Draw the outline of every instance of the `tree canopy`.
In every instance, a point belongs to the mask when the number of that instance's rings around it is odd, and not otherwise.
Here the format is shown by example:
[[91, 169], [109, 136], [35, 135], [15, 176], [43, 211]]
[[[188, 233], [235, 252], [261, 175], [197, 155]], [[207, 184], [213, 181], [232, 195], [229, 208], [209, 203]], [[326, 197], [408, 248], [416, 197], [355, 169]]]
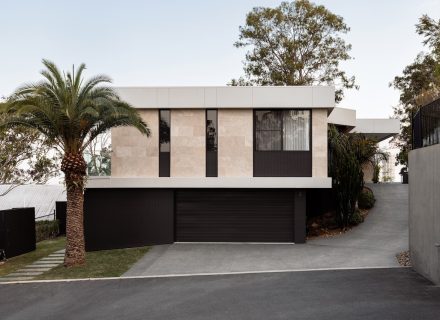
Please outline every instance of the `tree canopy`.
[[25, 85], [15, 91], [13, 95], [7, 100], [0, 123], [0, 130], [15, 129], [19, 127], [26, 127], [37, 131], [55, 146], [62, 153], [61, 169], [64, 173], [67, 193], [66, 242], [65, 265], [70, 266], [85, 264], [85, 251], [83, 217], [84, 188], [87, 166], [83, 154], [88, 146], [100, 135], [114, 127], [125, 126], [131, 126], [137, 129], [143, 134], [149, 136], [150, 130], [137, 111], [127, 103], [121, 100], [112, 87], [105, 85], [112, 81], [106, 76], [98, 75], [87, 80], [83, 78], [83, 73], [86, 68], [84, 64], [80, 65], [76, 72], [61, 72], [55, 64], [47, 60], [42, 60], [45, 68], [41, 73], [43, 80], [39, 82]]
[[[13, 128], [0, 128], [0, 184], [10, 185], [4, 192], [0, 193], [0, 196], [4, 195], [17, 186], [30, 183], [45, 183], [51, 178], [57, 175], [58, 163], [59, 158], [57, 153], [53, 150], [51, 142], [49, 141], [36, 130], [21, 126]], [[6, 117], [1, 112], [7, 106], [0, 102], [0, 122]]]
[[343, 97], [343, 90], [356, 87], [354, 76], [349, 76], [340, 68], [340, 63], [351, 59], [350, 55], [351, 45], [346, 43], [341, 35], [346, 34], [350, 29], [345, 23], [342, 17], [331, 12], [322, 5], [317, 5], [307, 0], [298, 0], [291, 2], [283, 2], [276, 8], [257, 7], [247, 14], [245, 25], [239, 27], [239, 39], [234, 45], [238, 48], [248, 48], [245, 58], [244, 67], [245, 76], [231, 81], [230, 85], [273, 85], [277, 86], [290, 85], [316, 85], [320, 84], [335, 85], [336, 89], [336, 101], [340, 101]]
[[396, 145], [400, 148], [400, 152], [397, 156], [397, 162], [403, 165], [408, 165], [408, 152], [411, 147], [411, 139], [412, 135], [411, 128], [411, 121], [413, 116], [421, 106], [430, 102], [440, 96], [440, 20], [436, 21], [428, 16], [423, 14], [416, 26], [416, 32], [423, 37], [423, 44], [427, 47], [428, 51], [419, 53], [414, 62], [404, 68], [402, 75], [396, 76], [390, 85], [400, 91], [399, 105], [394, 108], [394, 113], [401, 121], [402, 127], [400, 135], [395, 140]]

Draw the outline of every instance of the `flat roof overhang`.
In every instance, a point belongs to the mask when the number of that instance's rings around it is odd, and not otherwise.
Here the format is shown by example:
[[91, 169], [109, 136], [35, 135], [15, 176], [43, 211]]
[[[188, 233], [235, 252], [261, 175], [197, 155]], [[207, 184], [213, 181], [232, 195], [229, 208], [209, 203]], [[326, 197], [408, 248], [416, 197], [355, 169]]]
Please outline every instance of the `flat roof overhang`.
[[352, 130], [356, 125], [356, 110], [352, 109], [343, 108], [337, 107], [335, 107], [331, 112], [328, 117], [328, 123], [336, 125], [336, 126], [344, 128], [343, 132], [348, 132]]
[[391, 137], [399, 133], [400, 133], [400, 123], [399, 119], [356, 119], [356, 127], [350, 132], [355, 132], [364, 134], [367, 137], [375, 139], [379, 142]]
[[331, 177], [237, 177], [203, 177], [197, 178], [175, 177], [156, 177], [148, 178], [126, 177], [89, 177], [86, 188], [159, 188], [179, 189], [180, 188], [239, 188], [243, 189], [248, 188], [252, 189], [265, 188], [307, 189], [314, 188], [331, 188]]
[[219, 108], [246, 108], [250, 109], [281, 108], [285, 108], [312, 109], [316, 108], [332, 110], [335, 105], [335, 88], [331, 86], [262, 86], [256, 87], [252, 86], [244, 87], [236, 86], [216, 86], [210, 87], [115, 87], [115, 89], [122, 99], [137, 108], [142, 109], [183, 109], [187, 108], [196, 109]]

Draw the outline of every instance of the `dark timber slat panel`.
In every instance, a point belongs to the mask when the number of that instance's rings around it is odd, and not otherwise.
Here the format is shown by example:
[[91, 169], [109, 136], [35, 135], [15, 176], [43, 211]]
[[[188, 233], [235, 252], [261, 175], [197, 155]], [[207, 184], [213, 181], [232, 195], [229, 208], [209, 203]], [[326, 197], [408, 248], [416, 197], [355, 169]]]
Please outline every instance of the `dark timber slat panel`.
[[227, 242], [293, 242], [294, 236], [294, 190], [228, 190], [216, 189], [214, 190], [182, 190], [176, 191], [176, 241]]
[[174, 243], [174, 190], [160, 189], [131, 189], [106, 188], [102, 189], [85, 189], [84, 219], [86, 250], [90, 251], [141, 246], [148, 245]]
[[206, 176], [209, 177], [217, 177], [218, 175], [218, 155], [217, 151], [207, 151], [206, 154]]
[[170, 152], [160, 152], [159, 155], [159, 177], [170, 177]]
[[254, 177], [312, 177], [312, 151], [254, 151]]

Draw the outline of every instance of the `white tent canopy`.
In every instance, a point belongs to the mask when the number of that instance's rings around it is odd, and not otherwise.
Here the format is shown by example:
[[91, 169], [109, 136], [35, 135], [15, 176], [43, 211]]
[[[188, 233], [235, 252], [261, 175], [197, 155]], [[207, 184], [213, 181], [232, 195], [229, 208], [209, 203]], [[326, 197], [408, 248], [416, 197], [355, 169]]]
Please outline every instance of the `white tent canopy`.
[[[66, 201], [66, 195], [64, 185], [22, 185], [15, 188], [5, 195], [0, 197], [0, 210], [23, 207], [35, 207], [35, 216], [36, 218], [48, 215], [53, 213], [55, 208], [55, 201]], [[8, 189], [10, 185], [0, 185], [0, 194]]]

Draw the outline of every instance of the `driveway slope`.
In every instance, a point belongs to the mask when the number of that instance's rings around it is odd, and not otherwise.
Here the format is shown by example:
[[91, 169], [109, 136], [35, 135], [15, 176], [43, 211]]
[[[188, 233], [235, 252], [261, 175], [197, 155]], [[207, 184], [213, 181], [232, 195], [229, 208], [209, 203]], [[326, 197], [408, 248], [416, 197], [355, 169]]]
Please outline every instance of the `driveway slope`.
[[288, 244], [193, 244], [178, 243], [164, 246], [156, 246], [128, 271], [124, 276], [139, 276], [212, 273], [251, 272], [281, 270], [295, 270], [388, 267], [398, 267], [395, 254], [408, 249], [408, 190], [407, 185], [397, 184], [380, 184], [378, 185], [369, 185], [373, 190], [377, 199], [375, 207], [371, 210], [365, 222], [348, 233], [335, 237], [310, 240], [305, 244], [298, 245]]

